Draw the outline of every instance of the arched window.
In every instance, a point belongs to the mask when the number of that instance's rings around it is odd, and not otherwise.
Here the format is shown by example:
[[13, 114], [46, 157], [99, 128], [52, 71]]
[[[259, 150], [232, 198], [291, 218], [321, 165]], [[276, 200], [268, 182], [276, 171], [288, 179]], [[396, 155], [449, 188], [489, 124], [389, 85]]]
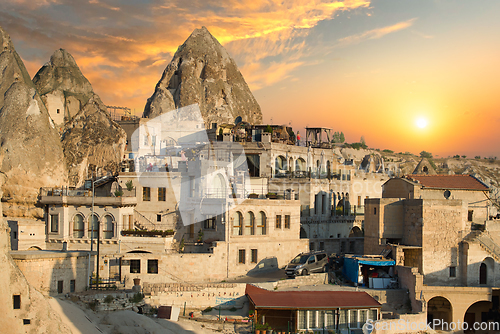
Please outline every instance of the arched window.
[[298, 158], [295, 162], [295, 170], [296, 172], [301, 171], [306, 171], [306, 163], [304, 159], [300, 158]]
[[485, 263], [481, 263], [480, 267], [479, 284], [487, 284], [487, 266]]
[[99, 219], [97, 215], [95, 214], [94, 214], [89, 217], [89, 222], [88, 226], [89, 226], [88, 234], [89, 238], [93, 238], [97, 239], [98, 235], [98, 223]]
[[242, 214], [239, 212], [235, 212], [233, 215], [233, 235], [242, 235]]
[[79, 214], [76, 214], [73, 219], [73, 237], [76, 238], [83, 238], [84, 236], [84, 219], [83, 215]]
[[110, 239], [114, 237], [114, 226], [113, 222], [114, 220], [112, 216], [110, 215], [105, 215], [103, 221], [103, 235], [104, 239]]
[[227, 189], [225, 180], [223, 176], [219, 173], [215, 176], [214, 181], [214, 196], [212, 197], [219, 198], [226, 198], [227, 196]]
[[247, 212], [245, 216], [245, 235], [254, 235], [255, 233], [255, 217], [253, 213], [254, 212]]
[[261, 211], [257, 216], [256, 219], [256, 234], [259, 235], [266, 235], [266, 217], [265, 213]]
[[280, 155], [281, 156], [276, 157], [275, 162], [275, 169], [277, 174], [286, 172], [287, 168], [287, 163], [286, 158]]

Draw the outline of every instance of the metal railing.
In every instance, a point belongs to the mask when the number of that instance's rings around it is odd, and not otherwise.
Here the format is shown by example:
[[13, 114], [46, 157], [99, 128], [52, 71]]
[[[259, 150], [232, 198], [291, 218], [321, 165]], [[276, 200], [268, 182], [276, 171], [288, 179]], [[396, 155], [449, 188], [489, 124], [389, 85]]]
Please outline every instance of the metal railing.
[[[80, 197], [92, 197], [92, 190], [78, 189], [73, 189], [68, 187], [54, 188], [48, 187], [44, 187], [46, 188], [41, 188], [40, 192], [40, 196], [57, 196]], [[136, 190], [135, 188], [132, 190], [121, 189], [122, 194], [119, 196], [126, 197], [136, 197]], [[105, 193], [98, 191], [94, 191], [94, 197], [118, 197], [113, 193], [107, 192]]]

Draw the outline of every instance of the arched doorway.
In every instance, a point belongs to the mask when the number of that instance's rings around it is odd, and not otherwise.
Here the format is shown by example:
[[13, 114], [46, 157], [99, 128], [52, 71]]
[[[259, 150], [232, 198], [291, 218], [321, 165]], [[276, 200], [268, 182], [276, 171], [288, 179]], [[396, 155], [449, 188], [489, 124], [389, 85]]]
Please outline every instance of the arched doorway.
[[490, 311], [492, 308], [492, 302], [488, 301], [478, 301], [470, 306], [467, 310], [464, 317], [464, 323], [466, 323], [469, 325], [463, 325], [469, 330], [465, 332], [470, 332], [473, 328], [474, 322], [487, 322], [490, 320], [496, 320], [492, 316], [494, 315]]
[[219, 173], [214, 177], [214, 197], [217, 198], [227, 198], [227, 189], [225, 180], [223, 176]]
[[351, 230], [349, 234], [349, 238], [363, 237], [363, 233], [361, 229], [357, 226], [354, 226]]
[[436, 319], [440, 319], [441, 324], [445, 322], [451, 323], [452, 319], [452, 306], [450, 302], [445, 297], [437, 296], [432, 298], [428, 301], [427, 310], [427, 323], [432, 322]]
[[307, 239], [307, 233], [303, 227], [301, 227], [300, 230], [300, 238], [303, 239]]

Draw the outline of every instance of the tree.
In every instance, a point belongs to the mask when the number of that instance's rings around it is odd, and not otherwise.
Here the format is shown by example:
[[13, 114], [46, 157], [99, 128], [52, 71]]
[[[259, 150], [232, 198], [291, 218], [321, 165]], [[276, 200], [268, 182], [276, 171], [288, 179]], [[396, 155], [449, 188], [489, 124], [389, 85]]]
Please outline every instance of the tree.
[[425, 158], [431, 158], [433, 157], [432, 153], [424, 151], [420, 152], [420, 157]]
[[460, 158], [460, 155], [456, 154], [458, 155], [454, 155], [453, 158], [458, 159]]
[[475, 156], [475, 159], [481, 159], [481, 156]]
[[465, 159], [466, 158], [468, 157], [465, 155], [460, 156]]
[[267, 125], [265, 131], [265, 132], [270, 133], [274, 132], [272, 131], [272, 127], [269, 125]]
[[332, 137], [332, 142], [335, 143], [341, 143], [345, 142], [345, 137], [343, 133], [344, 132], [335, 132]]

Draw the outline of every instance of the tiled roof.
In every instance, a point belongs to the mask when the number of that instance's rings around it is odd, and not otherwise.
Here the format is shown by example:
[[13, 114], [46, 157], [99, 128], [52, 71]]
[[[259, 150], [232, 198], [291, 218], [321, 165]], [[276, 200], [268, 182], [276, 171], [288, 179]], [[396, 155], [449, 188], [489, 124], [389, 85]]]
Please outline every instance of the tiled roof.
[[381, 307], [381, 304], [365, 292], [357, 291], [268, 291], [247, 283], [245, 293], [255, 306], [257, 308], [274, 308], [297, 309], [322, 309], [345, 308], [358, 308]]
[[467, 190], [488, 191], [489, 189], [486, 185], [474, 177], [470, 175], [421, 175], [413, 174], [406, 177], [406, 178], [412, 181], [417, 181], [421, 184], [423, 188], [446, 189], [458, 189]]

